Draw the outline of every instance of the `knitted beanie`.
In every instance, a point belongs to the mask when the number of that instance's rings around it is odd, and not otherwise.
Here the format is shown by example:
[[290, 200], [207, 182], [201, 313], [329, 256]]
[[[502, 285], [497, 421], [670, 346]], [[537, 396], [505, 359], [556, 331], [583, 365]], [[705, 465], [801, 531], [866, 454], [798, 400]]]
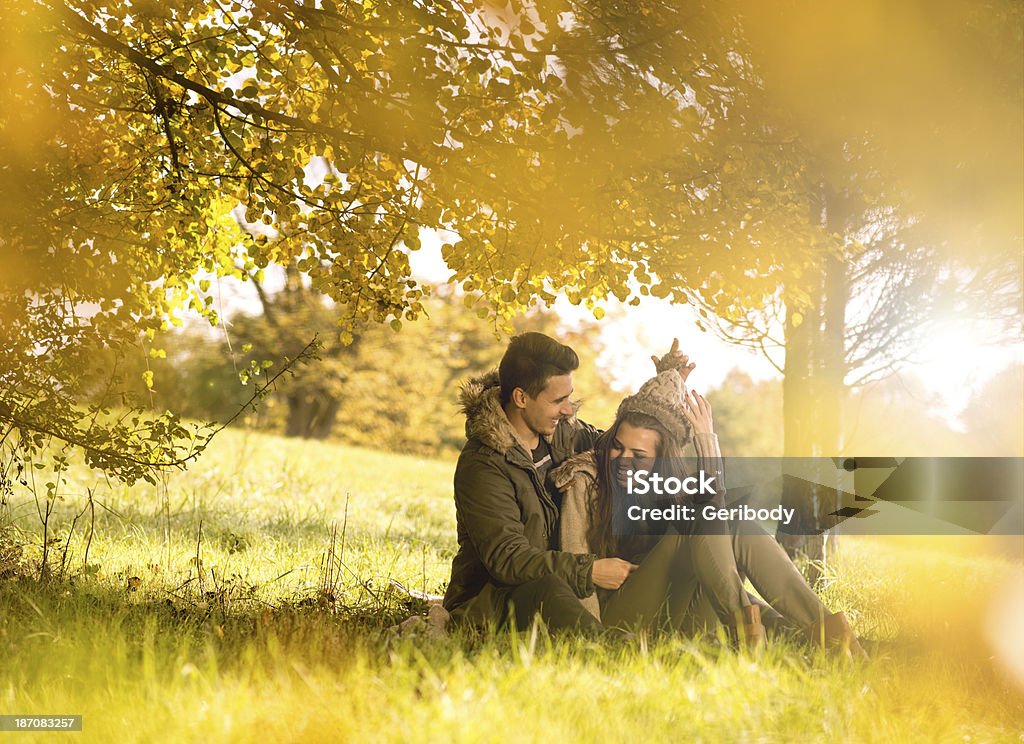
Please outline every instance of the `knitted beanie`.
[[682, 410], [685, 392], [685, 387], [682, 377], [675, 368], [660, 372], [646, 382], [637, 393], [624, 399], [618, 409], [616, 417], [620, 418], [628, 413], [639, 413], [653, 417], [674, 437], [681, 448], [692, 438], [692, 427]]

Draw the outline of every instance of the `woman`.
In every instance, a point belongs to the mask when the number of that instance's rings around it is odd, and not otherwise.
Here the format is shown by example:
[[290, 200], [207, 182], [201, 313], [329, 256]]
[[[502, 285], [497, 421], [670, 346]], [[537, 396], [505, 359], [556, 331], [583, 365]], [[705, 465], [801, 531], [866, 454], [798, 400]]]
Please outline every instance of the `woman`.
[[[613, 559], [595, 561], [593, 580], [598, 590], [582, 602], [597, 617], [608, 626], [666, 625], [688, 634], [723, 623], [738, 642], [751, 649], [763, 645], [765, 632], [760, 609], [768, 626], [799, 628], [812, 643], [860, 658], [867, 658], [842, 613], [829, 612], [776, 541], [756, 523], [739, 529], [732, 522], [727, 530], [698, 519], [680, 534], [672, 529], [660, 536], [624, 535], [620, 520], [624, 509], [613, 509], [614, 499], [624, 497], [630, 471], [658, 472], [663, 478], [683, 476], [681, 448], [693, 438], [702, 470], [716, 474], [721, 483], [721, 462], [710, 404], [700, 395], [685, 392], [684, 380], [693, 366], [684, 364], [660, 372], [620, 405], [614, 425], [597, 440], [594, 450], [571, 458], [552, 474], [555, 484], [563, 491], [560, 532], [562, 550]], [[698, 518], [707, 500], [720, 505], [721, 495], [684, 497]], [[745, 574], [768, 605], [763, 605], [742, 587]]]

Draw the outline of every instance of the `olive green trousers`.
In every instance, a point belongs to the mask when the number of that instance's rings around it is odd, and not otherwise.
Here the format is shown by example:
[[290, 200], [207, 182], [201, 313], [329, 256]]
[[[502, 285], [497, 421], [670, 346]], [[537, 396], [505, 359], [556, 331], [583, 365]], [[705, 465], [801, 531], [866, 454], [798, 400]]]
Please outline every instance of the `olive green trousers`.
[[[763, 622], [768, 629], [789, 627], [807, 632], [821, 622], [828, 611], [778, 542], [756, 523], [733, 524], [728, 534], [719, 526], [711, 527], [697, 522], [691, 535], [667, 534], [649, 551], [623, 585], [615, 591], [598, 590], [602, 623], [607, 626], [630, 627], [666, 626], [688, 634], [736, 622], [737, 614], [744, 605], [761, 604]], [[767, 604], [768, 608], [744, 589], [744, 575]]]

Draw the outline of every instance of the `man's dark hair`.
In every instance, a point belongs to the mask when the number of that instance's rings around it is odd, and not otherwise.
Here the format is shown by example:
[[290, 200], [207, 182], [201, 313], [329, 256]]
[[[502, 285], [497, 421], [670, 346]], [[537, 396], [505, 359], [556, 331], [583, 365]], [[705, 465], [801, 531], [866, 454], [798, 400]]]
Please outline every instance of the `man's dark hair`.
[[549, 378], [571, 373], [579, 367], [579, 357], [573, 349], [541, 333], [535, 332], [528, 332], [512, 338], [499, 365], [500, 399], [502, 406], [507, 405], [515, 388], [521, 388], [532, 398], [536, 398], [545, 387]]

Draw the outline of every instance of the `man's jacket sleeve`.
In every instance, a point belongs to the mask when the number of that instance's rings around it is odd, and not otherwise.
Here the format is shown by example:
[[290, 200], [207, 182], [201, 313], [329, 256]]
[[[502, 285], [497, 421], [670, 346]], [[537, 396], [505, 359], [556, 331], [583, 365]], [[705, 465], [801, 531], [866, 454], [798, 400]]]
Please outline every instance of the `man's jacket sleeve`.
[[561, 575], [579, 598], [593, 594], [592, 571], [594, 556], [542, 549], [531, 544], [526, 536], [513, 486], [506, 474], [495, 463], [475, 458], [467, 462], [461, 462], [455, 474], [455, 500], [463, 525], [481, 560], [495, 582], [507, 585], [518, 585], [553, 574]]
[[577, 428], [575, 433], [574, 446], [574, 453], [578, 453], [588, 451], [594, 448], [596, 441], [603, 431], [577, 418], [576, 423]]

